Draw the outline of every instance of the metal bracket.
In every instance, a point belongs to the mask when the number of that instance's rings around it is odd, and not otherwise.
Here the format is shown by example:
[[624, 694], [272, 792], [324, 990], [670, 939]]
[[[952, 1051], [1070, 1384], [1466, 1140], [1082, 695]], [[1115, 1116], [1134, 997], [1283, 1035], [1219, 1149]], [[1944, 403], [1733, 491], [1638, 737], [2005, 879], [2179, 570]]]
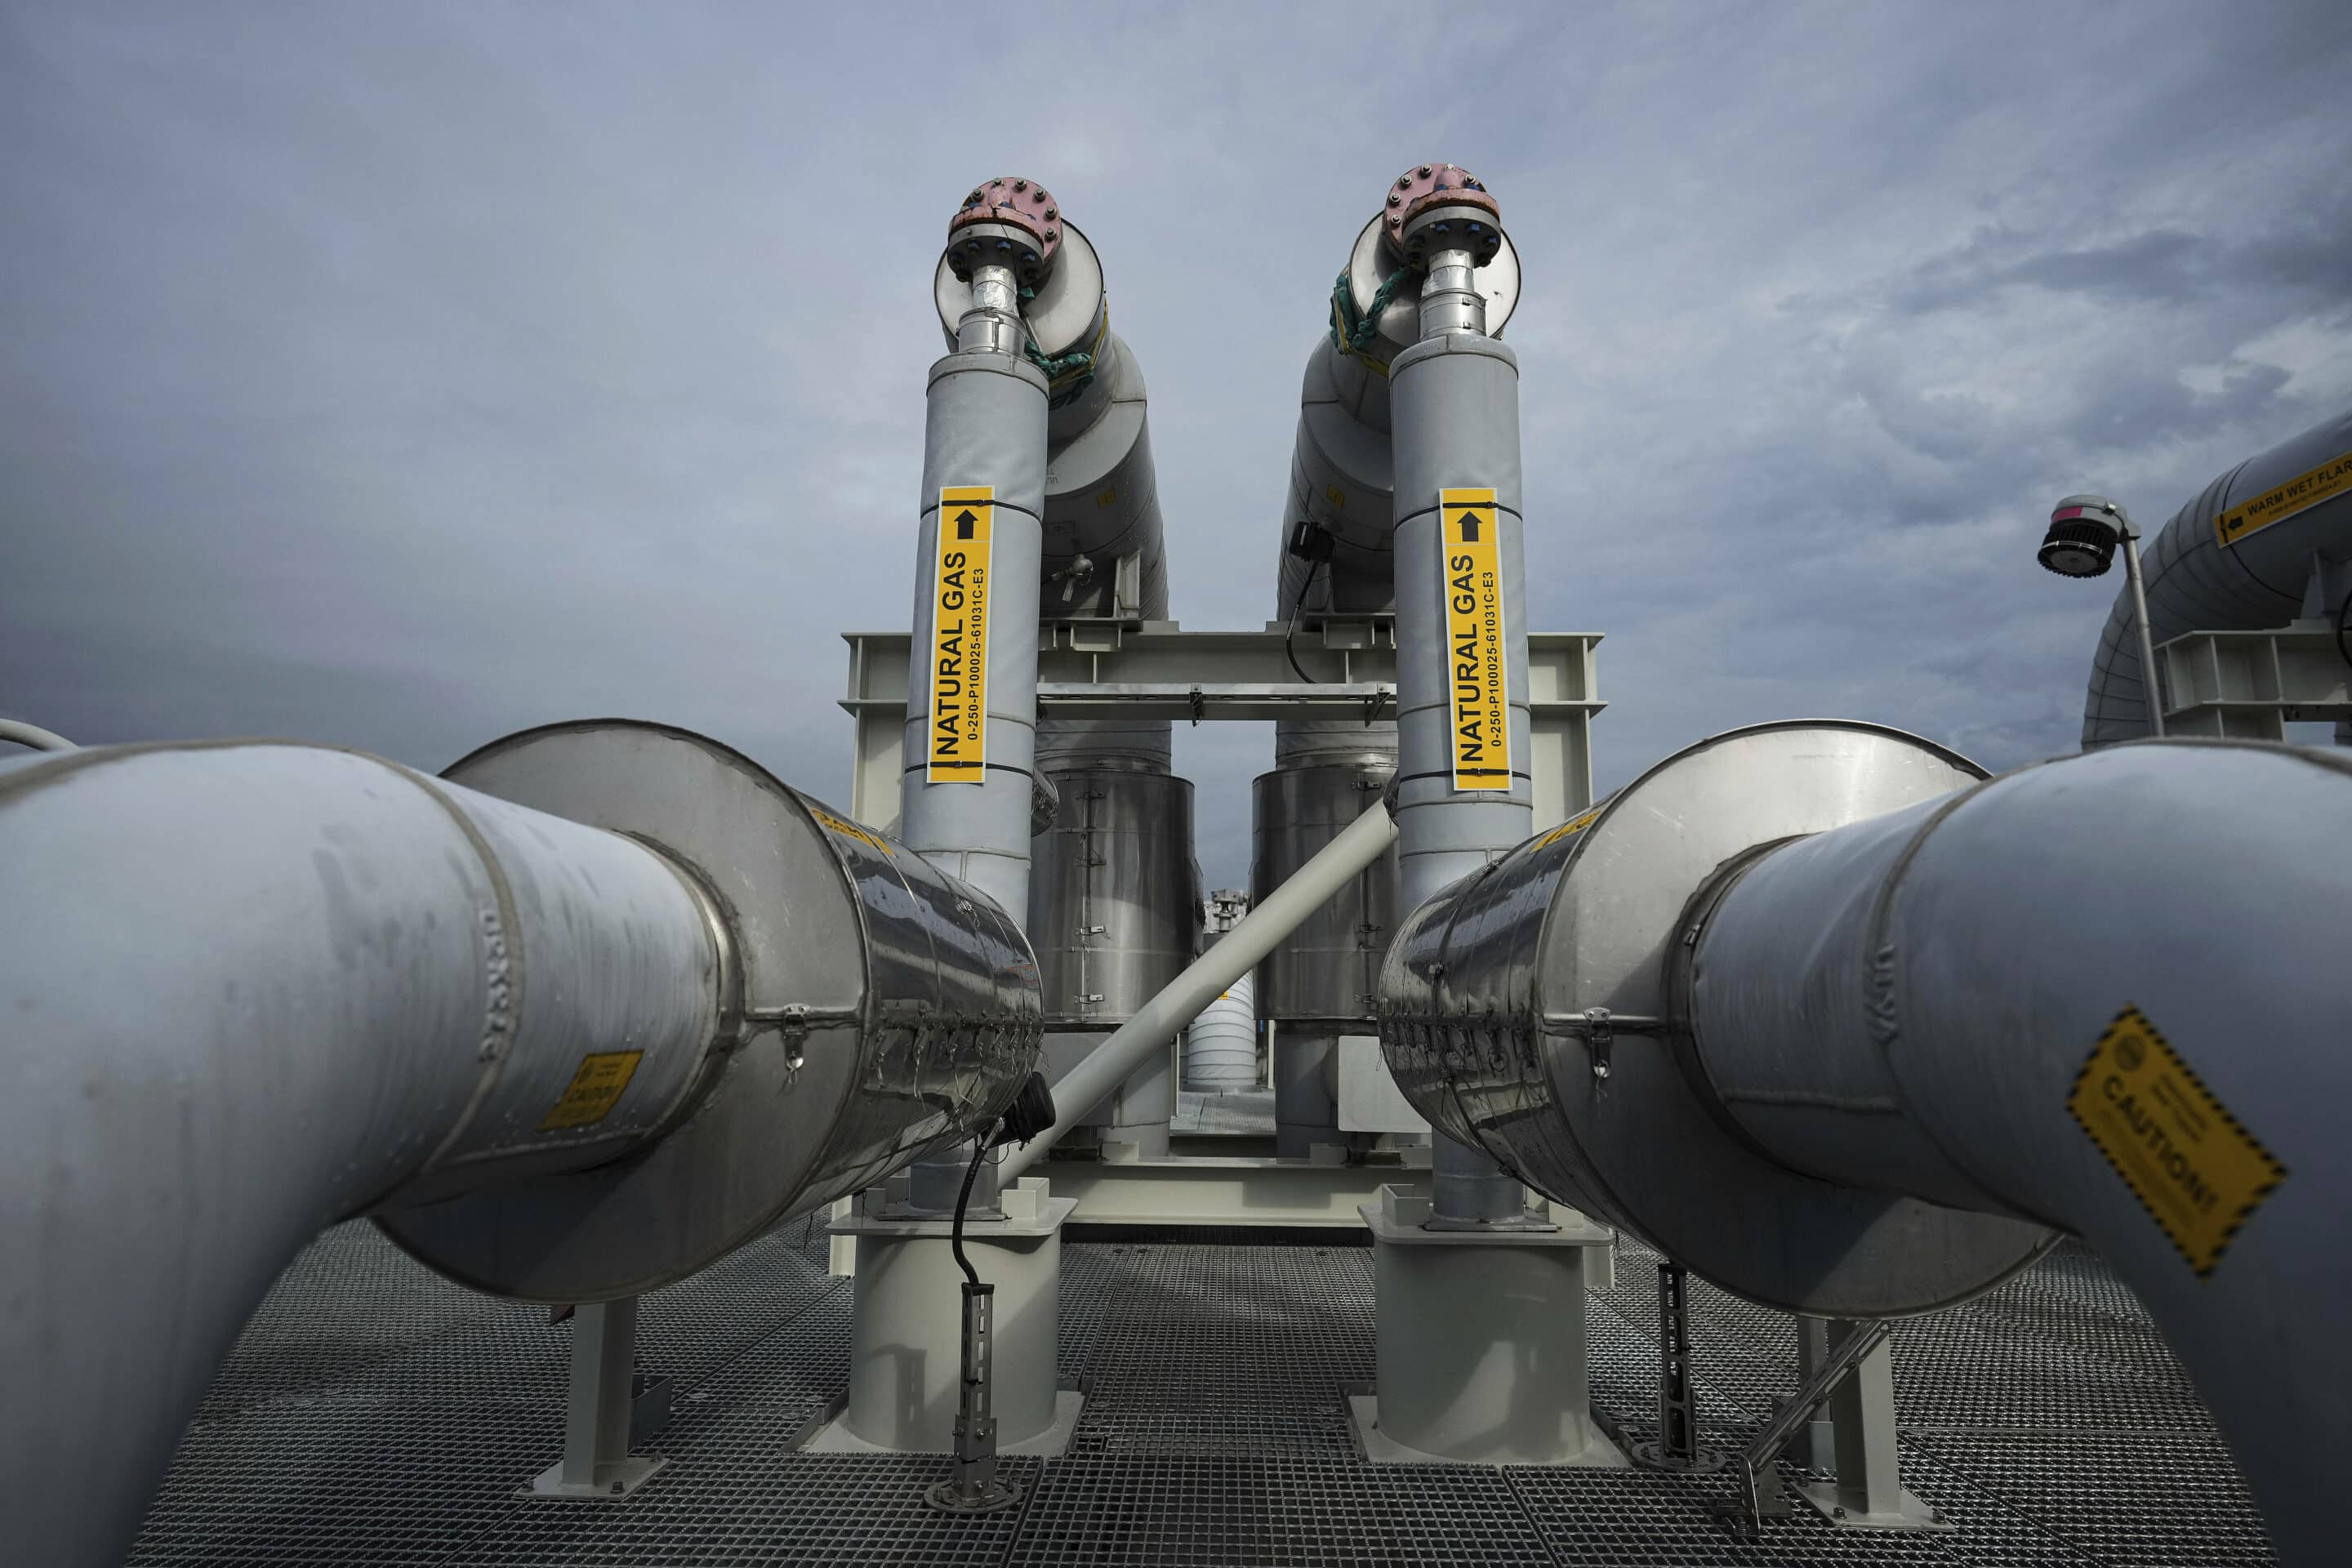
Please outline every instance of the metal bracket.
[[1750, 1539], [1760, 1533], [1762, 1519], [1788, 1517], [1791, 1506], [1775, 1466], [1783, 1450], [1870, 1352], [1885, 1342], [1892, 1325], [1884, 1320], [1857, 1325], [1832, 1348], [1811, 1378], [1759, 1429], [1738, 1457], [1733, 1471], [1739, 1484], [1735, 1498], [1712, 1502], [1709, 1509], [1725, 1516], [1735, 1533]]

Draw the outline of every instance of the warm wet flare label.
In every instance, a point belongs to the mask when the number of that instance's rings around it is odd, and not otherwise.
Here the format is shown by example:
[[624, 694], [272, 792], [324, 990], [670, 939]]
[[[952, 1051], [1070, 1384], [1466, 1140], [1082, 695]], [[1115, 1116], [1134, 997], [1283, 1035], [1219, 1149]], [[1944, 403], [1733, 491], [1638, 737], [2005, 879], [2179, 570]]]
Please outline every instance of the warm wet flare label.
[[983, 781], [987, 720], [985, 688], [993, 487], [943, 487], [938, 514], [931, 666], [926, 783], [980, 783]]
[[642, 1050], [592, 1053], [583, 1057], [563, 1094], [539, 1126], [542, 1131], [592, 1126], [604, 1121], [618, 1103], [645, 1054]]
[[2199, 1276], [2210, 1274], [2237, 1230], [2287, 1174], [2285, 1167], [2231, 1114], [2136, 1006], [2126, 1005], [2102, 1035], [2080, 1071], [2067, 1103], [2069, 1111]]
[[1440, 512], [1454, 790], [1507, 790], [1512, 785], [1504, 644], [1505, 629], [1494, 489], [1484, 488], [1442, 489]]
[[2352, 491], [2352, 452], [2346, 452], [2296, 478], [2239, 504], [2223, 509], [2215, 518], [2216, 542], [2222, 546], [2231, 546], [2250, 535], [2330, 499]]

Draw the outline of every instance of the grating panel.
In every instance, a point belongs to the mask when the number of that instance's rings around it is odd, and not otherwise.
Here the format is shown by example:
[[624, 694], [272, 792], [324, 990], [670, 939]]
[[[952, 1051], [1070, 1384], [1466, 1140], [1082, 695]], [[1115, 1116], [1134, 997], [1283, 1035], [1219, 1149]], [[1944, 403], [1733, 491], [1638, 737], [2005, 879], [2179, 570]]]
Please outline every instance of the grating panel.
[[414, 1347], [446, 1334], [478, 1327], [525, 1323], [544, 1313], [451, 1284], [406, 1257], [372, 1222], [355, 1221], [329, 1229], [291, 1262], [254, 1314], [216, 1376], [197, 1415], [200, 1421], [215, 1420], [271, 1400], [325, 1389], [353, 1380]]
[[2210, 1435], [2184, 1432], [2081, 1435], [1938, 1431], [1913, 1438], [1933, 1460], [2068, 1544], [2116, 1568], [2209, 1568], [2212, 1565], [2273, 1563], [2267, 1533], [2223, 1444]]
[[[1369, 1249], [1288, 1235], [1283, 1246], [1064, 1241], [1062, 1370], [1094, 1385], [1067, 1459], [1017, 1468], [1039, 1483], [1024, 1514], [981, 1524], [910, 1512], [941, 1458], [791, 1453], [791, 1440], [846, 1384], [852, 1285], [825, 1275], [824, 1228], [802, 1218], [645, 1303], [640, 1366], [677, 1378], [672, 1424], [648, 1446], [674, 1462], [644, 1493], [617, 1505], [514, 1500], [512, 1488], [556, 1456], [571, 1334], [536, 1309], [490, 1301], [442, 1284], [362, 1226], [331, 1231], [290, 1268], [240, 1344], [185, 1443], [131, 1561], [140, 1563], [560, 1563], [793, 1562], [1126, 1562], [1552, 1561], [1621, 1563], [2244, 1563], [2267, 1560], [2259, 1523], [2187, 1382], [2140, 1307], [2091, 1253], [2068, 1246], [1979, 1301], [1901, 1326], [1895, 1352], [1908, 1484], [1962, 1526], [1933, 1539], [1832, 1531], [1808, 1515], [1772, 1525], [1761, 1543], [1735, 1542], [1701, 1508], [1720, 1479], [1593, 1471], [1371, 1468], [1352, 1458], [1340, 1389], [1373, 1378], [1372, 1267]], [[1789, 1320], [1693, 1282], [1701, 1433], [1715, 1447], [1737, 1442], [1796, 1381]], [[1654, 1256], [1626, 1245], [1615, 1289], [1590, 1298], [1590, 1341], [1594, 1404], [1640, 1432], [1654, 1421]]]
[[1769, 1522], [1760, 1539], [1739, 1541], [1706, 1508], [1707, 1501], [1729, 1498], [1732, 1483], [1723, 1476], [1694, 1478], [1640, 1471], [1513, 1468], [1507, 1472], [1510, 1485], [1562, 1568], [1691, 1565], [1818, 1565], [1822, 1568], [1906, 1568], [1967, 1562], [1948, 1549], [1955, 1537], [1839, 1530], [1829, 1525], [1801, 1505], [1790, 1519]]
[[1241, 1563], [1286, 1568], [1342, 1564], [1550, 1564], [1536, 1531], [1497, 1470], [1474, 1467], [1385, 1468], [1286, 1455], [1068, 1458], [1050, 1462], [1006, 1565], [1047, 1563], [1179, 1564], [1214, 1568]]
[[[933, 1510], [923, 1501], [926, 1489], [951, 1474], [947, 1456], [790, 1453], [772, 1447], [772, 1421], [749, 1417], [708, 1427], [635, 1497], [617, 1504], [529, 1500], [502, 1514], [491, 1532], [467, 1547], [462, 1562], [488, 1568], [529, 1564], [567, 1568], [638, 1568], [646, 1563], [899, 1565], [933, 1564], [991, 1568], [1003, 1562], [1027, 1503], [992, 1516], [954, 1516]], [[1038, 1480], [1038, 1460], [1008, 1458], [1000, 1470], [1033, 1495]]]
[[427, 1564], [443, 1563], [511, 1507], [512, 1489], [553, 1460], [561, 1447], [562, 1407], [332, 1398], [269, 1406], [205, 1427], [184, 1445], [128, 1561], [131, 1565], [254, 1563]]

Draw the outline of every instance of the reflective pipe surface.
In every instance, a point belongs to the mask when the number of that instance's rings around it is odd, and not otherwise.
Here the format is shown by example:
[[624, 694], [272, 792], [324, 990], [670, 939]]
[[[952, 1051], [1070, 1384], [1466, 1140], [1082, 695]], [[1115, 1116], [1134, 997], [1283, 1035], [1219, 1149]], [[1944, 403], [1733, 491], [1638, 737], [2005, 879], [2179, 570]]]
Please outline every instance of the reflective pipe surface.
[[[1258, 971], [1257, 1005], [1261, 1016], [1285, 1024], [1284, 1040], [1296, 1039], [1300, 1027], [1321, 1025], [1325, 1033], [1366, 1032], [1374, 1015], [1380, 965], [1395, 925], [1395, 859], [1392, 852], [1367, 868], [1275, 947]], [[1369, 757], [1350, 765], [1306, 766], [1261, 774], [1254, 783], [1255, 850], [1252, 871], [1253, 897], [1262, 897], [1285, 881], [1357, 818], [1393, 776], [1393, 763]]]

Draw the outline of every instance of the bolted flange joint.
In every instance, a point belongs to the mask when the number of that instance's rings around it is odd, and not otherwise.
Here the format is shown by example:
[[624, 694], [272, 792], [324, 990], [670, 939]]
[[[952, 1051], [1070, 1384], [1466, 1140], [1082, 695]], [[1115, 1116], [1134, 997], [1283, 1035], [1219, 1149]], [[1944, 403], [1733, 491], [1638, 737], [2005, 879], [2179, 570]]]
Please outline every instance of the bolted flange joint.
[[1391, 254], [1404, 265], [1417, 269], [1427, 266], [1432, 256], [1449, 251], [1468, 252], [1474, 266], [1486, 266], [1498, 255], [1502, 240], [1499, 204], [1477, 179], [1459, 165], [1449, 164], [1422, 164], [1400, 176], [1389, 188], [1382, 223], [1383, 236]]
[[1061, 245], [1062, 225], [1058, 203], [1040, 184], [1027, 179], [1006, 176], [993, 179], [973, 188], [950, 223], [946, 256], [950, 271], [960, 280], [970, 282], [976, 268], [999, 265], [1009, 269], [1024, 288], [1035, 289], [1049, 276]]

